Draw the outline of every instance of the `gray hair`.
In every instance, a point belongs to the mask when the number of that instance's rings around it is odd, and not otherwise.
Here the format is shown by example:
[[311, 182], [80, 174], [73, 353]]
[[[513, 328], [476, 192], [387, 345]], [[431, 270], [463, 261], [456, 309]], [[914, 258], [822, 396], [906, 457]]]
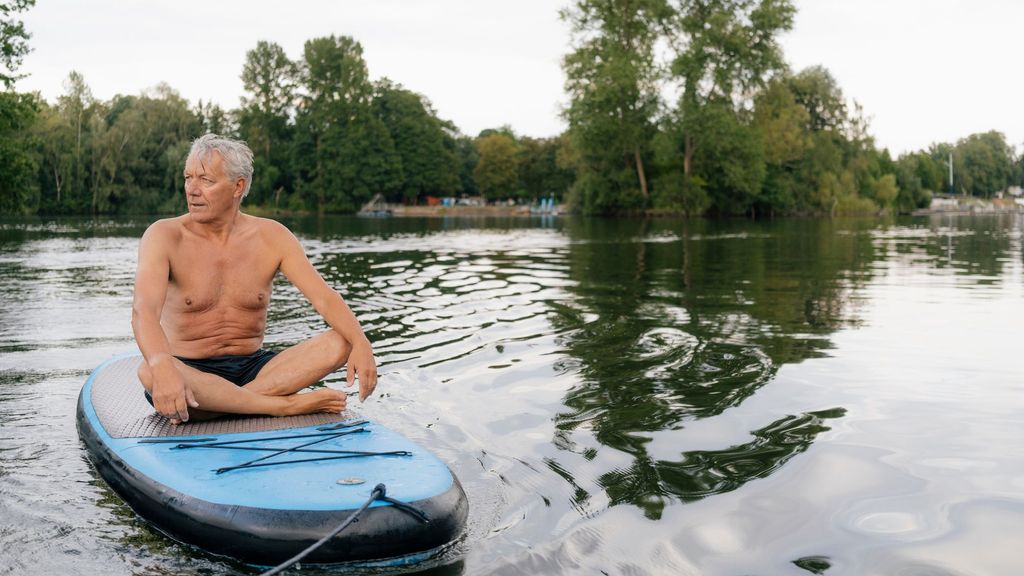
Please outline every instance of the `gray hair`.
[[207, 133], [193, 141], [188, 157], [196, 157], [202, 159], [206, 159], [215, 151], [221, 154], [224, 161], [224, 170], [233, 181], [239, 178], [245, 179], [245, 187], [242, 195], [243, 199], [248, 195], [252, 181], [253, 171], [253, 153], [244, 141], [232, 139], [212, 133]]

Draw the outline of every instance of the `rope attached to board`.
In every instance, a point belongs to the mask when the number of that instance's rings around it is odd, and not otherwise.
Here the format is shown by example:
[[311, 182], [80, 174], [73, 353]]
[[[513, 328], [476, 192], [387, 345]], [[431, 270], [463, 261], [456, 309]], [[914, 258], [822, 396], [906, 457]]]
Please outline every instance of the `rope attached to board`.
[[330, 540], [336, 536], [351, 524], [357, 521], [358, 516], [368, 508], [373, 502], [378, 500], [386, 502], [426, 523], [430, 522], [428, 516], [422, 511], [406, 503], [391, 498], [386, 495], [386, 486], [382, 483], [376, 485], [371, 493], [370, 498], [358, 509], [336, 528], [316, 542], [286, 561], [263, 573], [259, 576], [270, 576], [278, 574], [296, 564]]

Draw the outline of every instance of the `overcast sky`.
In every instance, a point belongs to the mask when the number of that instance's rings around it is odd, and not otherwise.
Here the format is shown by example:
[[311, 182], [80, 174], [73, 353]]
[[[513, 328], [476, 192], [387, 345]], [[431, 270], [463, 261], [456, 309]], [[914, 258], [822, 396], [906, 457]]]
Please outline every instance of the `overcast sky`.
[[[192, 102], [213, 101], [226, 108], [237, 107], [242, 90], [239, 76], [246, 54], [260, 39], [279, 43], [293, 60], [299, 58], [305, 40], [331, 34], [352, 36], [362, 44], [371, 78], [387, 77], [430, 98], [441, 117], [452, 120], [467, 135], [507, 123], [521, 135], [552, 136], [565, 129], [558, 112], [565, 102], [560, 59], [568, 51], [568, 28], [558, 19], [558, 9], [568, 3], [560, 0], [315, 0], [277, 3], [230, 0], [90, 0], [42, 0], [22, 16], [33, 37], [21, 71], [30, 75], [16, 85], [20, 91], [39, 91], [53, 103], [69, 70], [81, 72], [97, 98], [105, 100], [118, 93], [135, 94], [164, 81]], [[1024, 148], [1024, 115], [1017, 110], [1024, 78], [1015, 67], [1022, 44], [1018, 30], [1024, 19], [1023, 0], [795, 0], [798, 11], [794, 29], [782, 38], [787, 60], [795, 70], [820, 63], [833, 73], [847, 97], [862, 103], [877, 142], [895, 154], [993, 129], [1002, 131], [1018, 150]]]

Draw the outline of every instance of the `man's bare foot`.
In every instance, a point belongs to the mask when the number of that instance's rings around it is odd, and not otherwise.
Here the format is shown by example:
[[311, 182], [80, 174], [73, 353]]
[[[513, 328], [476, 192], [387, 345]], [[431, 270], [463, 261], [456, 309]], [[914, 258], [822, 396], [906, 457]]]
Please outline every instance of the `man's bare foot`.
[[296, 415], [318, 413], [341, 413], [346, 407], [347, 395], [340, 391], [329, 388], [322, 388], [306, 393], [296, 393], [282, 398], [289, 400], [282, 415]]

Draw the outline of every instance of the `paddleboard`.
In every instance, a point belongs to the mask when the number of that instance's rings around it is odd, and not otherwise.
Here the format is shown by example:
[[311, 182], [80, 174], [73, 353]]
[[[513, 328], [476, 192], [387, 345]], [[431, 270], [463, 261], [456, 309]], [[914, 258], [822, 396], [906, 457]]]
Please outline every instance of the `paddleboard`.
[[137, 355], [114, 358], [97, 367], [82, 387], [78, 403], [77, 426], [89, 458], [106, 483], [143, 519], [175, 540], [254, 564], [271, 565], [284, 561], [325, 536], [367, 502], [375, 487], [383, 483], [389, 501], [376, 500], [350, 525], [303, 560], [310, 563], [364, 562], [394, 566], [420, 561], [437, 553], [459, 537], [465, 526], [469, 506], [462, 486], [448, 467], [430, 452], [377, 422], [329, 414], [288, 417], [226, 417], [209, 421], [172, 425], [146, 402], [136, 372], [143, 358]]

